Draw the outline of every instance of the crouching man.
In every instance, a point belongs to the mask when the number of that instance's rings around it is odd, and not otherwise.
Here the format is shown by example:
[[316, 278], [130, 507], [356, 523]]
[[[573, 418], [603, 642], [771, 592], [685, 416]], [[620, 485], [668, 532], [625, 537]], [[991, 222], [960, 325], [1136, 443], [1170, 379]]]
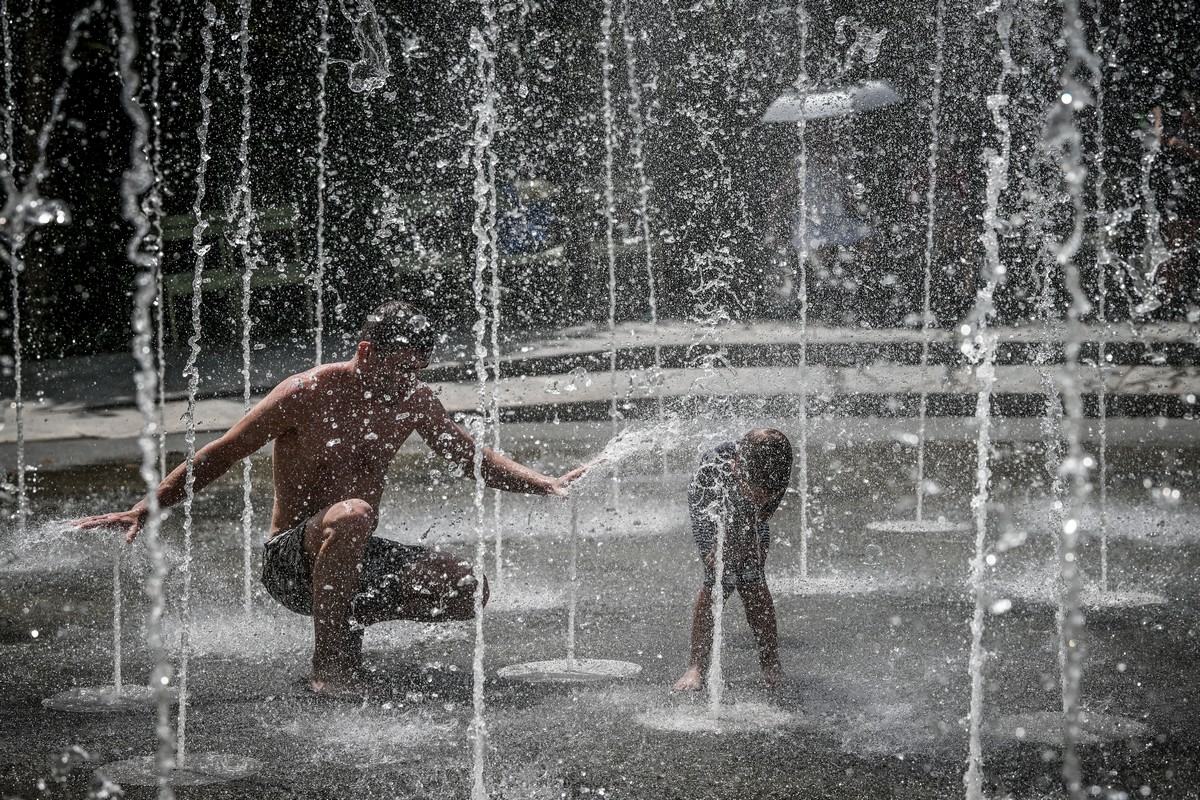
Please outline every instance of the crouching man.
[[[274, 502], [270, 533], [263, 554], [263, 583], [271, 595], [288, 609], [314, 617], [314, 642], [310, 686], [316, 692], [353, 695], [361, 691], [362, 632], [367, 625], [388, 620], [461, 620], [473, 617], [476, 581], [469, 564], [450, 555], [373, 536], [390, 461], [415, 431], [431, 449], [472, 476], [477, 443], [455, 422], [418, 373], [428, 365], [436, 336], [426, 317], [410, 304], [394, 300], [370, 313], [351, 360], [323, 365], [285, 379], [220, 438], [198, 451], [194, 463], [194, 487], [198, 492], [243, 459], [273, 441]], [[489, 487], [513, 492], [567, 496], [567, 484], [582, 473], [582, 468], [553, 479], [486, 448], [482, 452], [482, 477]], [[136, 537], [148, 514], [144, 499], [129, 510], [88, 517], [75, 522], [81, 528], [126, 527], [129, 542]], [[186, 463], [173, 470], [155, 491], [163, 509], [185, 500]]]

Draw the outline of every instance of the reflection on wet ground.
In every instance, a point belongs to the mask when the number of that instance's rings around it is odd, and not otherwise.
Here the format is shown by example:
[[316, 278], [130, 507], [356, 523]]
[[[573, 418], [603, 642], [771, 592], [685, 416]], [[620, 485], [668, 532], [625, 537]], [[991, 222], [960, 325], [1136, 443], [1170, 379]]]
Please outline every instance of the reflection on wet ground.
[[[502, 666], [565, 656], [570, 515], [563, 503], [537, 498], [503, 496], [504, 574], [493, 579], [493, 600], [485, 619], [490, 789], [499, 798], [961, 797], [967, 744], [969, 619], [974, 602], [967, 585], [973, 531], [920, 535], [868, 530], [869, 522], [912, 515], [908, 454], [890, 443], [815, 443], [809, 463], [813, 486], [808, 576], [800, 574], [796, 499], [791, 495], [774, 520], [769, 575], [778, 609], [785, 684], [771, 692], [762, 687], [754, 645], [736, 598], [726, 611], [725, 707], [714, 722], [703, 696], [673, 694], [668, 688], [686, 664], [690, 613], [700, 569], [686, 525], [684, 490], [695, 448], [673, 451], [664, 476], [660, 457], [624, 461], [614, 508], [612, 481], [600, 474], [578, 485], [582, 539], [576, 644], [579, 657], [634, 662], [641, 674], [608, 683], [533, 684], [496, 676]], [[260, 593], [248, 618], [241, 609], [240, 484], [227, 478], [198, 498], [188, 740], [191, 753], [227, 753], [259, 762], [258, 770], [221, 788], [220, 797], [359, 797], [462, 798], [469, 794], [473, 623], [383, 625], [365, 637], [372, 694], [364, 703], [316, 698], [303, 688], [311, 637], [308, 620], [288, 613]], [[1200, 782], [1194, 747], [1200, 727], [1191, 705], [1200, 693], [1196, 628], [1200, 601], [1194, 478], [1178, 466], [1196, 462], [1196, 452], [1132, 446], [1112, 449], [1107, 552], [1112, 601], [1088, 604], [1080, 744], [1084, 774], [1103, 796], [1186, 797]], [[0, 612], [0, 790], [21, 797], [38, 796], [37, 780], [50, 780], [49, 759], [76, 745], [98, 766], [146, 756], [155, 749], [153, 719], [144, 710], [83, 716], [44, 708], [42, 699], [69, 688], [111, 681], [113, 537], [67, 531], [63, 521], [86, 511], [127, 505], [139, 483], [131, 468], [42, 473], [34, 501], [38, 514], [24, 540], [5, 530]], [[1039, 452], [1022, 444], [1000, 443], [995, 461], [988, 583], [983, 743], [987, 796], [1025, 798], [1061, 796], [1061, 702], [1053, 585], [1054, 527]], [[404, 455], [396, 464], [381, 535], [472, 554], [476, 519], [470, 484], [446, 475], [428, 484], [424, 457]], [[930, 446], [931, 513], [968, 520], [974, 444], [945, 442]], [[145, 683], [150, 667], [143, 640], [145, 555], [137, 546], [122, 551], [125, 681]], [[606, 436], [582, 428], [576, 439], [556, 431], [553, 453], [530, 441], [512, 445], [517, 455], [552, 473], [600, 449]], [[46, 790], [62, 797], [84, 797], [91, 769], [81, 763]], [[166, 524], [171, 596], [179, 596], [180, 514]], [[1086, 575], [1097, 581], [1101, 543], [1091, 534], [1079, 554]], [[171, 647], [178, 647], [180, 609], [168, 608]], [[178, 797], [216, 797], [213, 787], [180, 787]], [[127, 797], [153, 797], [154, 788], [128, 785]], [[266, 485], [255, 515], [265, 530]], [[1098, 530], [1094, 507], [1084, 517], [1084, 530]]]

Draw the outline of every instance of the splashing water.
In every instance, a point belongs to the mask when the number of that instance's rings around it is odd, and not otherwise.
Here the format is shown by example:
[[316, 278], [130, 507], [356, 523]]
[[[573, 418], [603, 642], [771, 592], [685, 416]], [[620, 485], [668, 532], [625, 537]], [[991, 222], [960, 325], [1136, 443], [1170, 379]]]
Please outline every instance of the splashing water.
[[349, 65], [348, 86], [355, 93], [370, 93], [384, 87], [391, 76], [390, 57], [385, 37], [385, 25], [371, 0], [340, 0], [341, 13], [352, 26], [352, 35], [360, 51], [361, 59], [355, 62], [333, 61], [329, 63], [345, 63]]
[[33, 229], [52, 224], [69, 224], [71, 220], [69, 209], [62, 201], [40, 197], [38, 187], [46, 172], [46, 161], [50, 134], [59, 120], [71, 78], [78, 65], [74, 57], [82, 29], [102, 7], [100, 0], [96, 0], [73, 17], [61, 61], [65, 74], [51, 102], [51, 111], [39, 131], [35, 160], [23, 187], [18, 186], [15, 175], [13, 119], [15, 106], [12, 96], [12, 54], [7, 2], [0, 11], [3, 17], [5, 92], [5, 152], [0, 154], [0, 182], [6, 193], [5, 205], [0, 211], [0, 234], [6, 241], [7, 251], [2, 254], [10, 266], [12, 303], [12, 334], [14, 377], [14, 394], [13, 405], [17, 438], [16, 446], [17, 530], [24, 533], [29, 510], [26, 473], [22, 330], [20, 277], [25, 268], [21, 252]]

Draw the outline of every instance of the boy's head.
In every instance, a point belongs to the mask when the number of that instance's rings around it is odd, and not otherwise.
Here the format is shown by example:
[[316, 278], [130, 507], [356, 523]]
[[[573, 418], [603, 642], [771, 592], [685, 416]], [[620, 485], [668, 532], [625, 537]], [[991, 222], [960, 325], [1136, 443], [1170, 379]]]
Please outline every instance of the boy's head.
[[359, 335], [359, 342], [369, 342], [378, 355], [385, 357], [405, 349], [427, 357], [431, 354], [436, 342], [436, 334], [430, 321], [423, 312], [405, 301], [396, 300], [385, 303], [369, 313]]
[[748, 431], [737, 444], [737, 453], [744, 477], [748, 482], [772, 495], [777, 494], [787, 488], [790, 479], [793, 457], [792, 447], [787, 437], [779, 430], [768, 428], [759, 428]]

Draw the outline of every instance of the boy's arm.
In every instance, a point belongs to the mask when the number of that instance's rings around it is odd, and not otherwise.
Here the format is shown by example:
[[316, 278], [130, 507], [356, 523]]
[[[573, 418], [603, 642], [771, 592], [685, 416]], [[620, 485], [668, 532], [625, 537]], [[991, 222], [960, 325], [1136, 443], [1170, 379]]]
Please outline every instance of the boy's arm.
[[[416, 404], [417, 432], [433, 451], [455, 464], [466, 474], [472, 475], [477, 444], [473, 438], [450, 418], [443, 405], [426, 386], [422, 386], [414, 394], [413, 400]], [[530, 494], [553, 494], [564, 498], [568, 496], [567, 485], [585, 471], [587, 467], [581, 467], [559, 478], [546, 476], [488, 448], [482, 448], [482, 478], [487, 486], [505, 491]]]
[[764, 523], [768, 522], [770, 518], [778, 509], [784, 496], [786, 495], [787, 488], [781, 490], [763, 505], [759, 514], [759, 522]]
[[[280, 385], [218, 439], [199, 450], [193, 462], [194, 491], [199, 491], [222, 475], [237, 462], [252, 454], [290, 427], [291, 412], [299, 401], [301, 386], [290, 381]], [[91, 516], [74, 521], [74, 525], [82, 529], [126, 527], [126, 540], [132, 542], [140, 531], [149, 509], [144, 497], [129, 510]], [[168, 508], [181, 502], [186, 496], [187, 462], [175, 468], [156, 489], [155, 495], [161, 508]]]

